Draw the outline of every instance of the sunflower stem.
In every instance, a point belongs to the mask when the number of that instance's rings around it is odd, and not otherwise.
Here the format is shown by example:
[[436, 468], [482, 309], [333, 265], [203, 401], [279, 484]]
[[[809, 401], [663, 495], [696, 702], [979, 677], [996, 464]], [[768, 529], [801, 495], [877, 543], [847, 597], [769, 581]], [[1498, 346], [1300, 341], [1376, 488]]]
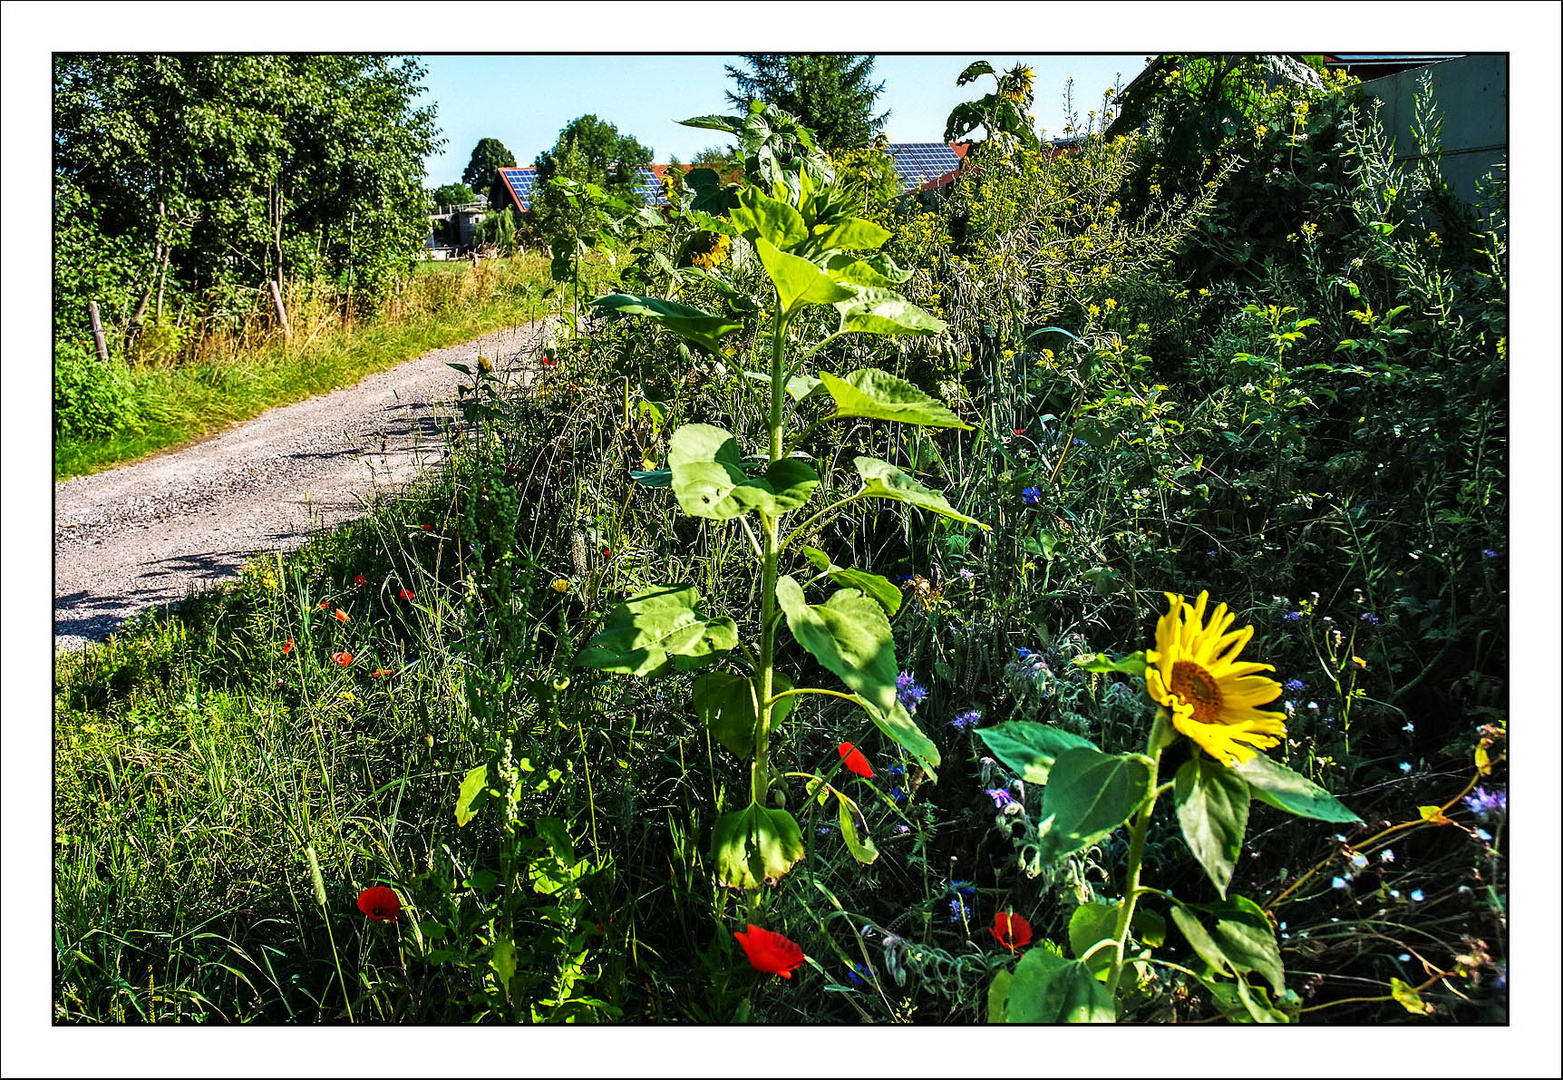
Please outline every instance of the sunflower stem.
[[1124, 891], [1118, 909], [1114, 932], [1113, 961], [1107, 984], [1108, 993], [1117, 1003], [1117, 994], [1125, 963], [1126, 944], [1140, 889], [1139, 880], [1142, 860], [1151, 817], [1161, 789], [1154, 784], [1159, 768], [1159, 760], [1166, 743], [1166, 723], [1163, 713], [1159, 713], [1154, 722], [1147, 744], [1146, 752], [1151, 764], [1152, 789], [1131, 828]]

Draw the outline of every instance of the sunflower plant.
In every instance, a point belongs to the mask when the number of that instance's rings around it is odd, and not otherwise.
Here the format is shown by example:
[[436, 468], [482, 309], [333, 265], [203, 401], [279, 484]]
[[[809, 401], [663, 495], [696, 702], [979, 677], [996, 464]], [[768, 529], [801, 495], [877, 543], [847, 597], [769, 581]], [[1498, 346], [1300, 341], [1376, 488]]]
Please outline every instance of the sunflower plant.
[[[694, 169], [682, 178], [681, 213], [703, 237], [699, 254], [678, 270], [672, 285], [708, 283], [725, 301], [727, 310], [707, 311], [664, 296], [611, 294], [591, 302], [606, 314], [647, 319], [689, 346], [715, 355], [757, 315], [769, 360], [766, 370], [744, 372], [763, 425], [737, 434], [706, 422], [685, 424], [668, 438], [666, 468], [631, 474], [643, 486], [668, 488], [683, 513], [716, 527], [737, 528], [747, 540], [759, 579], [758, 608], [741, 621], [709, 612], [694, 586], [673, 582], [632, 595], [607, 614], [604, 627], [575, 658], [575, 665], [653, 680], [677, 671], [708, 669], [694, 681], [692, 707], [716, 743], [748, 764], [751, 782], [746, 804], [717, 818], [711, 841], [712, 861], [721, 885], [748, 890], [751, 914], [758, 910], [760, 885], [781, 879], [805, 854], [800, 824], [784, 806], [770, 755], [780, 727], [800, 701], [814, 695], [844, 700], [933, 774], [940, 761], [937, 749], [897, 698], [897, 662], [889, 622], [900, 606], [901, 592], [883, 576], [844, 566], [807, 543], [824, 523], [853, 503], [869, 499], [896, 501], [964, 523], [979, 524], [889, 461], [856, 457], [857, 490], [821, 505], [821, 464], [802, 450], [804, 437], [838, 421], [877, 420], [928, 427], [969, 428], [941, 403], [886, 371], [870, 368], [838, 373], [804, 370], [802, 361], [842, 334], [934, 335], [945, 325], [895, 291], [910, 274], [876, 252], [891, 233], [856, 214], [855, 200], [807, 129], [776, 108], [755, 102], [747, 116], [707, 116], [684, 123], [734, 134], [745, 162], [745, 183], [725, 183], [710, 169]], [[824, 775], [796, 774], [822, 806], [835, 801], [842, 837], [854, 859], [870, 863], [878, 855], [856, 803]], [[788, 636], [842, 682], [841, 689], [796, 685], [779, 669]], [[752, 297], [724, 272], [739, 255], [763, 265], [769, 288]], [[823, 308], [833, 314], [820, 341], [799, 341], [818, 320], [804, 313]], [[810, 599], [810, 590], [829, 591], [822, 601]]]
[[[1106, 754], [1082, 737], [1038, 722], [1013, 721], [977, 731], [989, 750], [1023, 780], [1044, 786], [1036, 851], [1027, 864], [1039, 868], [1084, 850], [1128, 823], [1129, 842], [1123, 891], [1117, 903], [1083, 903], [1071, 915], [1068, 932], [1073, 958], [1048, 947], [1027, 952], [1013, 972], [1000, 972], [990, 992], [990, 1017], [1015, 1022], [1110, 1022], [1121, 1018], [1158, 961], [1151, 953], [1165, 938], [1166, 920], [1159, 910], [1138, 907], [1142, 897], [1159, 900], [1204, 967], [1195, 973], [1221, 1004], [1258, 1022], [1285, 1022], [1294, 1018], [1297, 998], [1288, 988], [1270, 916], [1253, 900], [1228, 891], [1244, 839], [1252, 799], [1296, 815], [1334, 823], [1357, 822], [1358, 817], [1322, 788], [1265, 756], [1287, 734], [1283, 715], [1259, 708], [1281, 696], [1283, 687], [1263, 674], [1273, 666], [1238, 659], [1254, 633], [1252, 625], [1233, 631], [1236, 616], [1221, 603], [1207, 617], [1208, 593], [1191, 602], [1169, 592], [1167, 612], [1157, 622], [1154, 647], [1115, 661], [1099, 654], [1075, 661], [1088, 671], [1122, 673], [1141, 680], [1154, 713], [1144, 753]], [[1140, 883], [1147, 834], [1158, 800], [1170, 791], [1180, 832], [1221, 898], [1216, 903], [1192, 904]], [[1168, 779], [1162, 776], [1163, 754], [1185, 739], [1189, 754]]]

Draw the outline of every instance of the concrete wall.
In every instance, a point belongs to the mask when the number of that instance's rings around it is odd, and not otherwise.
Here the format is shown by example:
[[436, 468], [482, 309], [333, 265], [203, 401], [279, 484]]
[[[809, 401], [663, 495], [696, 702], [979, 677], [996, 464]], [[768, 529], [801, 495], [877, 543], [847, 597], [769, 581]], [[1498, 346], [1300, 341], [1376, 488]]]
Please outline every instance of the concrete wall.
[[1362, 92], [1384, 102], [1378, 116], [1394, 143], [1397, 161], [1408, 162], [1419, 156], [1412, 132], [1415, 93], [1422, 74], [1431, 74], [1434, 103], [1443, 119], [1440, 168], [1454, 193], [1469, 202], [1476, 198], [1475, 180], [1507, 160], [1508, 134], [1508, 57], [1504, 55], [1470, 55], [1362, 83]]

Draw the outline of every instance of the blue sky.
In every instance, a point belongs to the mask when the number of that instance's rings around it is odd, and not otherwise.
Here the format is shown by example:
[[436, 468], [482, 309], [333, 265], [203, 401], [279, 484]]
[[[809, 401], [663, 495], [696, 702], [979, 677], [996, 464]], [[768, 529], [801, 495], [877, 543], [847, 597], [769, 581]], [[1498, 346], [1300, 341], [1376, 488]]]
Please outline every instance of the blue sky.
[[[448, 143], [425, 162], [430, 186], [458, 180], [479, 138], [497, 137], [524, 166], [553, 144], [560, 129], [577, 117], [592, 112], [651, 148], [659, 164], [675, 155], [687, 162], [701, 149], [726, 142], [721, 132], [683, 127], [677, 122], [696, 115], [731, 112], [723, 95], [734, 86], [723, 66], [743, 64], [737, 54], [665, 55], [427, 55], [419, 58], [428, 67], [426, 100], [438, 104], [438, 122]], [[1075, 78], [1075, 98], [1080, 117], [1100, 105], [1101, 93], [1120, 76], [1125, 85], [1145, 66], [1146, 54], [1060, 55], [1035, 54], [877, 55], [873, 77], [884, 84], [877, 111], [890, 110], [886, 133], [892, 142], [938, 142], [952, 107], [993, 89], [989, 78], [957, 88], [956, 78], [972, 60], [987, 59], [1001, 70], [1021, 61], [1037, 73], [1035, 114], [1039, 127], [1056, 136], [1064, 126], [1063, 94], [1068, 78]]]

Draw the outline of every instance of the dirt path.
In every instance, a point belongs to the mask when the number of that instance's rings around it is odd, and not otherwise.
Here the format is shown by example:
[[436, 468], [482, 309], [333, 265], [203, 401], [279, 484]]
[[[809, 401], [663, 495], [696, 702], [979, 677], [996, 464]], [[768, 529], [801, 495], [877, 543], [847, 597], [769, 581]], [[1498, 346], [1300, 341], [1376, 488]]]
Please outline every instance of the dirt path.
[[136, 610], [180, 601], [189, 591], [234, 576], [255, 552], [299, 546], [315, 531], [358, 517], [377, 495], [403, 487], [422, 470], [445, 459], [441, 425], [452, 416], [456, 385], [465, 378], [445, 365], [453, 362], [475, 364], [478, 353], [493, 359], [502, 374], [514, 367], [530, 367], [542, 330], [534, 323], [433, 352], [334, 392], [272, 410], [201, 443], [126, 466], [54, 484], [55, 647], [73, 650], [103, 639]]

